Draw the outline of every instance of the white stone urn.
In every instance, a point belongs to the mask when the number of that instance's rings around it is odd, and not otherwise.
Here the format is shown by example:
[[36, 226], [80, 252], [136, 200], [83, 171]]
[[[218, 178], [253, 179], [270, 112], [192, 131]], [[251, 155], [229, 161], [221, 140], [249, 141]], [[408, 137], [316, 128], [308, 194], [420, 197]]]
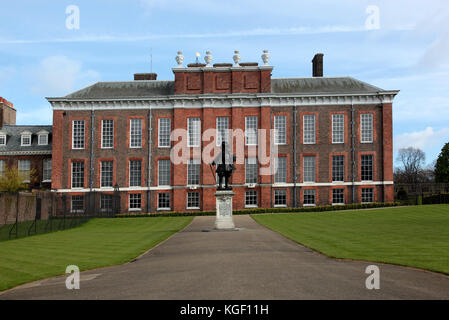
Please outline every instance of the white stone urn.
[[184, 57], [181, 50], [177, 52], [176, 61], [178, 65], [178, 68], [182, 68], [183, 66]]
[[235, 64], [234, 65], [235, 67], [239, 67], [240, 66], [239, 63], [241, 59], [241, 57], [239, 53], [239, 50], [235, 50], [234, 53], [233, 59]]
[[206, 51], [206, 55], [205, 55], [204, 59], [206, 63], [206, 67], [211, 67], [211, 63], [213, 58], [213, 56], [212, 56], [210, 51]]
[[270, 53], [269, 55], [268, 50], [263, 50], [263, 54], [261, 56], [263, 62], [265, 66], [268, 66], [268, 62], [270, 58]]

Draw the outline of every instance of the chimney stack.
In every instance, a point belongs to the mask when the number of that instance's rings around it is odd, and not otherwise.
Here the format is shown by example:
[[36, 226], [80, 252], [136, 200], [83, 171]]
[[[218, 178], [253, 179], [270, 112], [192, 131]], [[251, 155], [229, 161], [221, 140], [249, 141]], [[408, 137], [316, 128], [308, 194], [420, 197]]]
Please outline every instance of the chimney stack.
[[315, 55], [312, 61], [313, 65], [313, 77], [323, 77], [323, 58], [324, 54], [320, 53], [319, 53]]
[[135, 81], [144, 80], [156, 80], [157, 78], [157, 74], [155, 73], [137, 73], [135, 74], [134, 75], [134, 79]]

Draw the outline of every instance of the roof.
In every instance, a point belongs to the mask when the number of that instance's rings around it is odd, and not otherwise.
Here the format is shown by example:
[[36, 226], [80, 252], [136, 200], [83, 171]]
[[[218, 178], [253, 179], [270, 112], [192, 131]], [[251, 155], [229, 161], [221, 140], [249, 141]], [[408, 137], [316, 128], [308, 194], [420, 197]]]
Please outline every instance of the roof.
[[[44, 126], [20, 125], [5, 125], [0, 129], [0, 133], [7, 135], [7, 141], [6, 146], [0, 146], [0, 155], [17, 154], [47, 154], [51, 153], [52, 147], [51, 143], [52, 141], [51, 136], [52, 130], [52, 126], [48, 125]], [[21, 133], [25, 132], [27, 131], [31, 132], [32, 136], [32, 141], [31, 146], [21, 146]], [[48, 145], [38, 145], [38, 132], [43, 130], [49, 132]]]
[[166, 96], [174, 94], [174, 81], [143, 80], [145, 81], [108, 82], [98, 82], [92, 85], [63, 97], [70, 99], [90, 99], [113, 98], [129, 98], [136, 97], [159, 96]]
[[287, 94], [311, 94], [326, 93], [343, 94], [376, 93], [384, 90], [359, 80], [349, 77], [314, 77], [312, 78], [272, 78], [271, 83], [271, 87], [272, 93]]
[[[301, 94], [301, 95], [326, 93], [324, 94], [346, 94], [377, 93], [384, 90], [359, 80], [349, 77], [316, 77], [312, 78], [271, 78], [271, 94]], [[62, 98], [75, 100], [80, 99], [116, 99], [156, 97], [165, 97], [174, 95], [174, 81], [145, 80], [147, 81], [98, 82], [78, 91], [72, 93]]]

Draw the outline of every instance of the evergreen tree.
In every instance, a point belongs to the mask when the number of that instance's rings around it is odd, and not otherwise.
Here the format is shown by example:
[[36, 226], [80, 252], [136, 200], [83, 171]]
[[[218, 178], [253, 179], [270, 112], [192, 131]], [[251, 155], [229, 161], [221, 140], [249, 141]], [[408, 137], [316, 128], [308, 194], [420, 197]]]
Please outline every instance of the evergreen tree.
[[449, 183], [449, 143], [446, 143], [443, 147], [440, 153], [436, 162], [435, 169], [435, 181], [438, 183]]

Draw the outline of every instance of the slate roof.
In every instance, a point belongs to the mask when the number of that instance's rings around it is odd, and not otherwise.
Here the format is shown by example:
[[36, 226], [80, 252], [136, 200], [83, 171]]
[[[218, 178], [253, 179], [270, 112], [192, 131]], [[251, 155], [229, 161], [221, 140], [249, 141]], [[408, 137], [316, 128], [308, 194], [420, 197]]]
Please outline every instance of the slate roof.
[[[38, 153], [46, 154], [51, 153], [52, 147], [52, 126], [46, 126], [38, 125], [40, 126], [26, 125], [5, 125], [0, 129], [0, 133], [6, 133], [7, 137], [7, 141], [6, 146], [0, 146], [0, 155], [15, 154], [19, 153], [22, 154], [40, 154]], [[32, 133], [32, 137], [31, 146], [21, 146], [21, 132], [28, 131]], [[48, 141], [48, 145], [38, 145], [38, 137], [37, 133], [44, 130], [49, 132]]]
[[[315, 78], [271, 78], [271, 84], [272, 94], [299, 94], [303, 95], [312, 94], [347, 94], [376, 93], [384, 90], [351, 77], [317, 77]], [[160, 97], [162, 98], [174, 95], [174, 81], [168, 81], [151, 80], [147, 81], [102, 82], [99, 82], [63, 97], [65, 99], [71, 100], [84, 99], [117, 99], [155, 97]]]

